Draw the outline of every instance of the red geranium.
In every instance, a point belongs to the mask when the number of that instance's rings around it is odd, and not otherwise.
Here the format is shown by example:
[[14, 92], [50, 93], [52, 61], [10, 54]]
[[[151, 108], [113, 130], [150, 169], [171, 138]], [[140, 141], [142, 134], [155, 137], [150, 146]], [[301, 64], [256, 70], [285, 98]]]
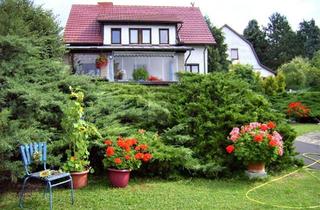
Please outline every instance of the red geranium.
[[275, 130], [276, 126], [275, 123], [271, 122], [264, 124], [257, 122], [253, 122], [249, 124], [238, 127], [234, 127], [227, 138], [232, 144], [226, 147], [226, 153], [233, 153], [236, 158], [242, 161], [245, 165], [249, 163], [257, 163], [262, 162], [267, 164], [275, 160], [279, 156], [283, 156], [283, 145], [282, 136]]
[[115, 164], [121, 164], [122, 162], [123, 161], [119, 158], [115, 158], [114, 160]]
[[307, 106], [304, 105], [300, 102], [292, 102], [288, 104], [288, 108], [287, 113], [289, 117], [293, 117], [298, 118], [307, 117], [309, 116], [310, 110]]
[[105, 140], [104, 144], [109, 146], [112, 145], [112, 141], [110, 140]]
[[278, 142], [274, 139], [273, 139], [269, 141], [269, 145], [272, 147], [276, 147], [278, 144]]
[[148, 162], [152, 157], [152, 155], [148, 153], [146, 153], [145, 155], [144, 153], [143, 160], [144, 162]]
[[261, 124], [260, 129], [263, 131], [265, 131], [269, 129], [268, 125], [266, 124]]
[[230, 145], [226, 147], [227, 154], [228, 152], [229, 154], [233, 152], [235, 148], [233, 145]]
[[145, 154], [138, 152], [140, 153], [135, 154], [135, 158], [139, 160], [142, 159], [143, 159], [144, 155]]
[[263, 141], [263, 135], [261, 134], [257, 135], [256, 136], [255, 134], [254, 139], [255, 142], [259, 142]]
[[274, 122], [270, 121], [267, 123], [268, 128], [271, 129], [272, 129], [276, 128], [276, 124]]
[[161, 81], [158, 77], [154, 76], [152, 76], [152, 75], [148, 77], [148, 81]]
[[[129, 169], [131, 170], [139, 168], [142, 163], [150, 161], [152, 157], [151, 153], [148, 151], [149, 147], [147, 144], [139, 144], [138, 139], [134, 138], [124, 138], [119, 136], [116, 141], [109, 140], [105, 140], [104, 143], [106, 145], [105, 152], [106, 153], [104, 161], [105, 166], [109, 168], [124, 169]], [[144, 135], [144, 133], [137, 132], [141, 135]]]
[[107, 156], [110, 157], [114, 155], [114, 148], [112, 147], [107, 147], [106, 152]]

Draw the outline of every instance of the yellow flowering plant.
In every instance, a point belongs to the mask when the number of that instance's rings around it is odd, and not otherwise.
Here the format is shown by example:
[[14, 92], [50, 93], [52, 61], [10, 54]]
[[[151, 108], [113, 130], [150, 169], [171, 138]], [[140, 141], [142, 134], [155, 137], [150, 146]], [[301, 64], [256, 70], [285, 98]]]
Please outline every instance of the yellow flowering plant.
[[84, 171], [90, 168], [89, 153], [88, 149], [89, 143], [88, 139], [92, 137], [96, 137], [101, 138], [101, 136], [95, 127], [95, 126], [89, 123], [84, 120], [84, 110], [82, 106], [84, 95], [81, 91], [75, 91], [70, 87], [71, 94], [70, 95], [70, 99], [64, 111], [64, 117], [62, 121], [62, 125], [65, 134], [63, 139], [69, 144], [69, 148], [66, 152], [67, 156], [67, 160], [62, 167], [63, 171], [75, 172], [79, 172]]

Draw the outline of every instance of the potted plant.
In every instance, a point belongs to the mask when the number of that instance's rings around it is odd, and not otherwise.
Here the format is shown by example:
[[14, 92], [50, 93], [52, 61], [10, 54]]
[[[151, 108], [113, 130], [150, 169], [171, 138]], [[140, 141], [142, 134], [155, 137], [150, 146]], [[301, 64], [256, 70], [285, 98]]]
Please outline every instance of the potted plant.
[[276, 124], [272, 122], [269, 122], [265, 124], [256, 122], [252, 122], [252, 123], [242, 126], [239, 128], [237, 127], [233, 128], [229, 135], [228, 140], [233, 143], [226, 147], [226, 152], [230, 154], [234, 154], [235, 157], [246, 165], [249, 173], [256, 173], [266, 175], [265, 170], [265, 165], [277, 159], [278, 157], [283, 155], [283, 143], [281, 135], [276, 131]]
[[147, 71], [144, 67], [139, 67], [141, 68], [134, 69], [133, 73], [132, 75], [134, 80], [137, 81], [146, 81], [148, 77], [148, 75], [149, 75]]
[[129, 181], [130, 175], [131, 170], [134, 170], [140, 168], [141, 164], [149, 161], [153, 157], [148, 150], [148, 144], [140, 144], [136, 138], [128, 138], [118, 137], [115, 141], [108, 139], [104, 141], [105, 147], [105, 155], [104, 164], [107, 169], [108, 167], [108, 177], [111, 185], [115, 187], [120, 187], [122, 188], [127, 186]]
[[62, 165], [62, 170], [70, 172], [73, 180], [73, 186], [75, 189], [83, 187], [87, 185], [88, 175], [90, 168], [89, 153], [88, 149], [89, 143], [89, 138], [94, 137], [100, 137], [100, 135], [95, 127], [91, 124], [85, 121], [83, 117], [84, 111], [82, 105], [84, 94], [79, 91], [75, 91], [70, 87], [71, 92], [69, 101], [64, 111], [64, 116], [62, 120], [62, 125], [64, 132], [64, 139], [67, 143], [69, 147], [66, 152], [67, 156], [67, 161]]
[[106, 56], [102, 54], [100, 55], [96, 58], [96, 68], [100, 69], [106, 66], [107, 66], [108, 62], [108, 60]]

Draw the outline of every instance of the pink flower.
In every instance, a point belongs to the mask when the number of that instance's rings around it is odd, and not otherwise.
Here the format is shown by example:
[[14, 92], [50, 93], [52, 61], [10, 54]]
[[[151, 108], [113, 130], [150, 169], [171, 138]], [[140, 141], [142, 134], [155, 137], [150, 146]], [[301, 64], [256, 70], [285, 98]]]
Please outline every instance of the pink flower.
[[252, 129], [259, 128], [261, 125], [261, 123], [255, 122], [251, 122], [249, 125]]
[[230, 138], [231, 141], [235, 142], [239, 137], [239, 135], [232, 135]]
[[272, 135], [273, 135], [273, 137], [279, 141], [282, 141], [282, 136], [276, 131], [274, 131]]
[[230, 133], [231, 136], [236, 135], [238, 135], [240, 130], [238, 127], [234, 127]]

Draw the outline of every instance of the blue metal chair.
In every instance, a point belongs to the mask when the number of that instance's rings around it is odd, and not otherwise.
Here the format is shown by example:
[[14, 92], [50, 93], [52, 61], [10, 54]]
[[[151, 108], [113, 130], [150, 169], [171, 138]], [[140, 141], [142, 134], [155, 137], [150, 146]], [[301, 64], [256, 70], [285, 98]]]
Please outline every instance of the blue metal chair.
[[[74, 204], [74, 198], [72, 178], [70, 173], [59, 173], [43, 177], [44, 176], [40, 176], [40, 172], [33, 172], [33, 173], [29, 171], [29, 166], [32, 162], [36, 161], [43, 165], [43, 169], [46, 170], [47, 147], [45, 142], [36, 142], [29, 144], [21, 145], [20, 148], [22, 159], [26, 174], [24, 178], [22, 189], [20, 193], [19, 202], [19, 206], [23, 209], [23, 201], [25, 186], [27, 182], [30, 178], [38, 179], [46, 184], [46, 188], [45, 189], [44, 194], [49, 191], [50, 210], [52, 210], [52, 188], [56, 186], [68, 183], [70, 184], [71, 192], [71, 203]], [[38, 159], [34, 160], [35, 154]]]

